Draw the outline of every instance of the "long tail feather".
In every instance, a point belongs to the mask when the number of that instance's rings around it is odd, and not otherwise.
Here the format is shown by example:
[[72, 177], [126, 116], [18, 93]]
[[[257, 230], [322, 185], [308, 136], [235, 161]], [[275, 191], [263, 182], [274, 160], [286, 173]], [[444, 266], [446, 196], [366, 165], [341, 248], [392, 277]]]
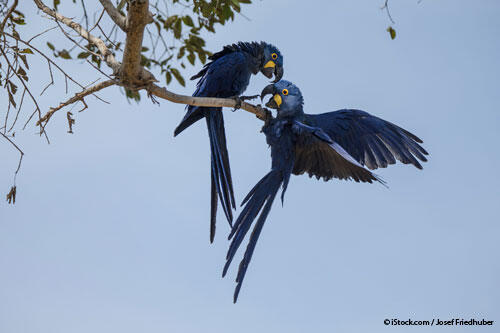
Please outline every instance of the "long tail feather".
[[187, 112], [184, 117], [180, 124], [178, 125], [174, 131], [174, 136], [176, 136], [186, 129], [199, 120], [204, 118], [204, 108], [193, 106], [188, 106], [187, 108]]
[[[214, 176], [218, 194], [220, 198], [227, 219], [230, 225], [232, 224], [232, 207], [235, 207], [234, 201], [234, 194], [231, 177], [229, 164], [229, 160], [224, 130], [223, 116], [221, 112], [220, 108], [209, 110], [206, 117], [207, 124], [211, 147], [212, 171], [212, 175]], [[217, 194], [212, 191], [212, 200]]]
[[232, 209], [236, 208], [228, 153], [225, 134], [224, 121], [222, 112], [222, 108], [209, 108], [192, 106], [188, 106], [186, 115], [174, 131], [174, 136], [178, 135], [187, 128], [202, 118], [206, 119], [209, 137], [211, 153], [211, 185], [210, 228], [210, 242], [213, 242], [215, 236], [216, 224], [217, 207], [219, 199], [229, 225], [232, 226], [233, 216]]
[[237, 284], [234, 294], [233, 298], [233, 302], [236, 303], [248, 266], [250, 262], [257, 242], [263, 227], [265, 221], [269, 213], [273, 203], [275, 197], [279, 188], [279, 185], [267, 198], [267, 201], [253, 230], [243, 258], [240, 263], [238, 272], [236, 280]]
[[227, 182], [224, 176], [223, 166], [221, 165], [219, 149], [218, 148], [217, 139], [212, 129], [213, 127], [213, 122], [207, 116], [207, 125], [209, 129], [209, 133], [211, 154], [211, 175], [213, 178], [216, 186], [214, 187], [216, 191], [211, 190], [211, 202], [217, 200], [215, 197], [219, 196], [221, 201], [222, 207], [226, 217], [230, 225], [232, 224], [232, 220], [233, 218], [231, 208], [226, 204], [229, 200], [228, 190], [226, 186]]
[[230, 265], [238, 249], [246, 235], [250, 229], [252, 224], [260, 212], [260, 215], [254, 228], [243, 259], [240, 264], [238, 274], [236, 281], [238, 284], [235, 291], [234, 302], [236, 302], [242, 282], [264, 223], [268, 215], [275, 197], [280, 187], [285, 179], [280, 171], [272, 170], [261, 179], [252, 189], [245, 199], [245, 206], [234, 225], [229, 237], [232, 241], [228, 250], [226, 258], [226, 263], [223, 270], [223, 277], [226, 275]]
[[[218, 199], [217, 195], [211, 195], [211, 211], [210, 216], [211, 214], [210, 225], [210, 243], [213, 243], [215, 237], [216, 227], [216, 217], [217, 211]], [[217, 191], [215, 182], [213, 174], [211, 172], [211, 194], [212, 194]]]

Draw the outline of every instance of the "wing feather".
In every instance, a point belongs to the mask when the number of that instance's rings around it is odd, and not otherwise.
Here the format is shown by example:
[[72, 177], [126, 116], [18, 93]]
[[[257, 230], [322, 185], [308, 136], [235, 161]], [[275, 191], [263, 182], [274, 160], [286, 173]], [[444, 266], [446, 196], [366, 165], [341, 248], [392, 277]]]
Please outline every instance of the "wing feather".
[[419, 161], [426, 162], [428, 153], [420, 144], [424, 142], [420, 138], [406, 130], [394, 124], [360, 110], [347, 109], [315, 115], [306, 115], [305, 122], [311, 126], [319, 127], [341, 146], [358, 162], [370, 169], [384, 168], [391, 164], [395, 164], [396, 159], [405, 164], [411, 164], [422, 170], [422, 166]]
[[311, 177], [315, 176], [318, 179], [322, 178], [327, 181], [333, 178], [344, 180], [353, 180], [357, 182], [367, 182], [380, 181], [380, 179], [362, 166], [354, 159], [340, 146], [336, 142], [328, 143], [308, 133], [303, 133], [297, 136], [293, 174], [298, 175], [306, 173]]

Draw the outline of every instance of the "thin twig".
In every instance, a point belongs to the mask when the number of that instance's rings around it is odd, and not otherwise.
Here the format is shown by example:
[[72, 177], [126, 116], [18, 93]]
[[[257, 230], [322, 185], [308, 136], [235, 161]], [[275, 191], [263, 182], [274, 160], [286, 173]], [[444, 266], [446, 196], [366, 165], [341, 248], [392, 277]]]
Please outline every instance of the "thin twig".
[[20, 169], [24, 153], [8, 136], [0, 132], [0, 136], [1, 135], [15, 147], [15, 149], [19, 151], [20, 155], [20, 157], [17, 168], [14, 175], [14, 187], [16, 184], [16, 177]]
[[7, 132], [9, 133], [13, 128], [17, 122], [18, 118], [19, 115], [23, 104], [25, 94], [27, 90], [25, 89], [24, 88], [23, 92], [19, 106], [17, 109], [17, 112], [14, 121], [11, 126]]
[[36, 125], [41, 127], [45, 126], [55, 112], [63, 108], [64, 107], [79, 101], [83, 101], [84, 97], [85, 97], [105, 88], [117, 83], [113, 80], [107, 80], [86, 89], [76, 94], [65, 102], [60, 103], [60, 105], [56, 107], [52, 108], [42, 117], [36, 122]]
[[127, 32], [127, 19], [119, 12], [117, 8], [114, 7], [110, 0], [99, 0], [106, 11], [107, 13], [115, 24], [120, 27], [123, 31]]
[[[36, 107], [36, 110], [35, 110], [38, 114], [39, 116], [39, 120], [41, 117], [41, 110], [36, 99], [34, 97], [24, 81], [24, 80], [15, 70], [14, 72], [15, 74], [28, 93]], [[13, 67], [3, 49], [4, 48], [0, 48], [0, 52], [1, 52], [9, 67], [13, 69], [15, 67]], [[41, 131], [40, 136], [43, 132], [47, 140], [47, 142], [50, 142], [46, 133]]]
[[16, 8], [18, 4], [18, 0], [15, 0], [13, 4], [9, 9], [6, 14], [4, 19], [3, 20], [0, 25], [0, 34], [2, 34], [6, 23], [7, 21], [10, 17], [12, 13]]
[[54, 80], [52, 71], [51, 64], [52, 63], [48, 62], [49, 74], [50, 74], [51, 82], [48, 83], [45, 87], [40, 94], [41, 97], [43, 94], [49, 87], [50, 86], [54, 84]]
[[98, 25], [104, 14], [105, 10], [106, 9], [103, 9], [98, 19], [92, 28], [88, 30], [89, 32], [89, 33], [98, 26]]
[[389, 10], [388, 1], [390, 0], [385, 0], [384, 6], [380, 8], [383, 10], [385, 9], [389, 18], [393, 25], [394, 23], [395, 25], [395, 22], [392, 17]]
[[35, 35], [26, 42], [29, 43], [36, 38], [48, 32], [49, 31], [56, 29], [57, 29], [57, 27], [54, 27], [47, 29], [44, 31]]

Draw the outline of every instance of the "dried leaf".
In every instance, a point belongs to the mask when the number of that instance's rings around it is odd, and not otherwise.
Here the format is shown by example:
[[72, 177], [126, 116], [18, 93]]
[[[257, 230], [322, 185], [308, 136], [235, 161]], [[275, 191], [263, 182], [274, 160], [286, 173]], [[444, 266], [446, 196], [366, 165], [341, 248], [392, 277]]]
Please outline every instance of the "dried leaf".
[[12, 186], [9, 192], [6, 196], [6, 202], [7, 200], [9, 204], [15, 204], [16, 198], [16, 186]]
[[389, 32], [391, 38], [393, 41], [396, 37], [396, 33], [395, 28], [394, 30], [392, 26], [390, 26], [387, 28], [387, 32]]

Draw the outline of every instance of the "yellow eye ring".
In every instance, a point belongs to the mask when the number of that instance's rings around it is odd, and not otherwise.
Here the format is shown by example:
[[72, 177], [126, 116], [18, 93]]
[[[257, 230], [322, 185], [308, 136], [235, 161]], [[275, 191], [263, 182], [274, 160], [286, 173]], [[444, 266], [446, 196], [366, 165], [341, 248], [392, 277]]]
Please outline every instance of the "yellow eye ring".
[[288, 96], [288, 90], [287, 89], [283, 89], [282, 92], [282, 94], [286, 96], [287, 94]]
[[278, 57], [276, 53], [272, 53], [271, 57], [272, 57], [273, 60], [276, 60]]

